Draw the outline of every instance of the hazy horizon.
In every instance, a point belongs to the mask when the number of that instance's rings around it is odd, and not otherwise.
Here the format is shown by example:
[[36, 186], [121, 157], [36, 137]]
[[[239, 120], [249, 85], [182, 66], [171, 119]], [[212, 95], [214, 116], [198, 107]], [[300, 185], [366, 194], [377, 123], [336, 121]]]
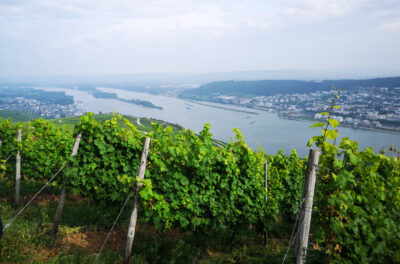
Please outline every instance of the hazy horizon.
[[190, 73], [144, 73], [122, 74], [107, 74], [77, 75], [28, 76], [0, 76], [0, 82], [21, 83], [52, 84], [87, 84], [98, 85], [102, 84], [107, 85], [117, 84], [130, 85], [156, 85], [160, 87], [163, 85], [183, 85], [187, 88], [191, 86], [193, 87], [210, 82], [236, 80], [246, 81], [269, 80], [307, 80], [305, 81], [356, 79], [367, 79], [391, 77], [396, 77], [400, 76], [400, 72], [381, 69], [322, 69], [314, 70], [310, 69], [304, 70], [273, 70], [222, 72]]

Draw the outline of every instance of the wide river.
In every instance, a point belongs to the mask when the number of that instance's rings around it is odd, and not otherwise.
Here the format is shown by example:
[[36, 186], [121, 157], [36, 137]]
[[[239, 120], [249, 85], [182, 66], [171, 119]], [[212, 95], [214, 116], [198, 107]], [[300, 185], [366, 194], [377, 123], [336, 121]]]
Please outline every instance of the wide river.
[[[104, 91], [117, 93], [119, 97], [129, 99], [140, 99], [149, 101], [158, 106], [162, 106], [163, 110], [148, 108], [112, 99], [101, 99], [95, 98], [86, 92], [76, 90], [56, 88], [42, 88], [46, 90], [63, 91], [69, 95], [74, 96], [75, 101], [85, 111], [97, 113], [116, 112], [137, 117], [145, 117], [158, 119], [177, 124], [199, 133], [205, 123], [211, 123], [211, 131], [216, 139], [227, 141], [235, 136], [232, 128], [239, 128], [249, 146], [254, 149], [262, 147], [265, 153], [274, 154], [280, 150], [290, 154], [292, 149], [296, 149], [300, 156], [305, 156], [309, 153], [306, 144], [311, 137], [321, 133], [319, 128], [309, 128], [314, 122], [287, 120], [278, 118], [277, 114], [245, 108], [241, 108], [228, 106], [229, 108], [255, 112], [256, 114], [247, 113], [212, 107], [182, 100], [176, 98], [107, 88], [100, 88]], [[339, 127], [339, 133], [341, 137], [347, 137], [358, 142], [360, 150], [371, 146], [377, 153], [383, 146], [392, 145], [400, 147], [400, 134], [396, 134], [376, 131]], [[227, 105], [218, 105], [223, 107]]]

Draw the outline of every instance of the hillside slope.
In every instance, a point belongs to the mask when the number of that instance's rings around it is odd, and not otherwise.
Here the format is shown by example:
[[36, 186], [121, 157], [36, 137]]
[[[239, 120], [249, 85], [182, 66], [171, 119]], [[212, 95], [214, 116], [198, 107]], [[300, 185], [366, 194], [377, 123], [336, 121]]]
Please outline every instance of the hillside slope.
[[313, 81], [291, 80], [271, 80], [249, 81], [230, 81], [212, 82], [201, 86], [195, 89], [189, 89], [181, 92], [180, 97], [185, 98], [189, 98], [193, 96], [209, 96], [217, 94], [241, 96], [269, 96], [279, 94], [302, 93], [308, 93], [318, 91], [332, 90], [333, 85], [344, 90], [348, 90], [360, 87], [386, 87], [391, 88], [400, 87], [400, 77], [390, 77], [388, 78], [381, 78], [357, 80], [335, 80]]

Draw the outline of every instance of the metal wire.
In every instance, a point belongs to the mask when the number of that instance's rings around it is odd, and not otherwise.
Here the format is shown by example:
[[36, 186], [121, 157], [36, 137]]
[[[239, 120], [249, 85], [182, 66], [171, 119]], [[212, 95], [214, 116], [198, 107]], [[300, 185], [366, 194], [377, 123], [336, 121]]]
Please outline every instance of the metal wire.
[[11, 157], [14, 153], [11, 153], [3, 163], [0, 167], [3, 167]]
[[128, 202], [131, 195], [131, 193], [129, 193], [122, 207], [110, 230], [106, 237], [106, 238], [101, 247], [93, 263], [97, 263], [98, 260], [105, 245], [111, 234], [123, 211], [127, 203]]
[[37, 193], [33, 196], [19, 212], [7, 223], [3, 229], [3, 231], [4, 231], [9, 228], [9, 227], [29, 205], [45, 188], [49, 183], [53, 181], [56, 176], [65, 168], [68, 163], [67, 161], [52, 177]]
[[294, 232], [299, 218], [299, 214], [298, 211], [300, 207], [301, 207], [305, 200], [304, 197], [302, 201], [299, 205], [296, 210], [295, 214], [297, 214], [294, 226], [293, 227], [292, 233], [290, 238], [288, 247], [283, 260], [282, 263], [283, 264], [285, 261], [287, 257], [289, 250], [294, 242], [294, 239], [292, 238], [296, 237], [303, 223], [301, 223], [297, 231], [295, 236], [294, 236]]

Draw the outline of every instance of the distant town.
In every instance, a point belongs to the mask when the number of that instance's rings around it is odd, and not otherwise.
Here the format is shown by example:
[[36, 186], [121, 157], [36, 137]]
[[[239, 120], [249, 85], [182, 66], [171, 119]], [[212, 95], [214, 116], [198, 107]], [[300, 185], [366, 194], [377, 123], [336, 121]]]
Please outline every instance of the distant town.
[[0, 110], [7, 110], [23, 112], [35, 117], [50, 118], [56, 118], [79, 115], [80, 115], [84, 112], [74, 104], [73, 96], [68, 96], [63, 92], [52, 92], [29, 88], [13, 87], [10, 85], [5, 85], [0, 88]]
[[[352, 127], [387, 130], [400, 132], [400, 87], [388, 89], [387, 87], [360, 87], [355, 89], [340, 91], [340, 97], [335, 104], [341, 107], [334, 110], [332, 118], [336, 119], [343, 125]], [[329, 110], [329, 105], [326, 101], [334, 99], [334, 89], [327, 91], [318, 91], [307, 93], [278, 94], [269, 96], [244, 96], [222, 95], [192, 97], [191, 99], [208, 101], [239, 106], [273, 112], [277, 113], [281, 118], [313, 120], [321, 120], [325, 117], [318, 113]]]
[[2, 98], [0, 102], [0, 110], [11, 110], [23, 112], [27, 113], [33, 116], [41, 117], [47, 119], [64, 117], [82, 115], [83, 111], [73, 104], [64, 105], [58, 104], [53, 104], [39, 101], [35, 99], [30, 99], [20, 97], [16, 98]]

